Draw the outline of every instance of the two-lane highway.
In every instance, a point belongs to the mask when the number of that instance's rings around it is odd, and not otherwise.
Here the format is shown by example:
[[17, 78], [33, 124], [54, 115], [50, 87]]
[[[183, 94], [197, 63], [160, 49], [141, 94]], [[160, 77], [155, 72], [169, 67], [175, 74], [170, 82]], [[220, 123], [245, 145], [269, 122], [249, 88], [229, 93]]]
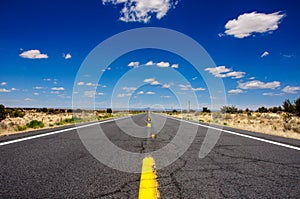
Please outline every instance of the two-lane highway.
[[[100, 125], [110, 141], [123, 150], [139, 153], [155, 151], [164, 147], [174, 138], [180, 125], [188, 136], [191, 129], [197, 129], [197, 134], [187, 151], [172, 164], [156, 171], [157, 176], [158, 190], [161, 198], [299, 198], [300, 192], [300, 151], [292, 148], [285, 147], [284, 145], [300, 147], [300, 141], [253, 133], [240, 130], [228, 129], [227, 130], [274, 141], [280, 144], [274, 144], [233, 134], [222, 132], [216, 145], [206, 157], [199, 159], [199, 151], [207, 132], [207, 127], [180, 121], [155, 114], [151, 114], [151, 127], [147, 127], [148, 114], [142, 114], [114, 122], [114, 121], [82, 127], [85, 131], [95, 131], [95, 126]], [[74, 128], [54, 134], [3, 145], [8, 138], [0, 138], [0, 191], [0, 198], [138, 198], [141, 174], [124, 172], [113, 169], [100, 162], [92, 156], [84, 146]], [[131, 128], [132, 133], [137, 134], [156, 134], [154, 138], [133, 137], [124, 133], [120, 126], [121, 122], [123, 127], [130, 130], [132, 119], [139, 128]], [[46, 131], [42, 131], [41, 135], [57, 130], [51, 129]], [[142, 171], [142, 161], [136, 166]], [[18, 140], [18, 136], [14, 136], [14, 140]], [[23, 137], [27, 135], [18, 135]]]

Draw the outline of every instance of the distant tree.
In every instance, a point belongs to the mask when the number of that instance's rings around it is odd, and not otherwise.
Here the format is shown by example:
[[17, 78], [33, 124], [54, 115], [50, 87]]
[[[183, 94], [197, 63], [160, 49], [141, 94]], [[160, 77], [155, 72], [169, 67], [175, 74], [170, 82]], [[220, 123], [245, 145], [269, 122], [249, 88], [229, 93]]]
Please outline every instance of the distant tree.
[[107, 108], [106, 113], [112, 114], [110, 113], [112, 113], [112, 109], [111, 108]]
[[238, 109], [236, 107], [232, 106], [223, 106], [220, 111], [222, 112], [220, 113], [232, 113], [233, 114], [238, 112]]
[[282, 107], [283, 105], [283, 110], [288, 113], [294, 113], [295, 112], [295, 108], [294, 105], [290, 102], [291, 101], [287, 99], [287, 100], [284, 101]]
[[265, 113], [269, 112], [267, 108], [265, 107], [261, 107], [257, 109], [257, 112], [264, 113]]
[[0, 105], [0, 121], [4, 120], [6, 117], [5, 106], [1, 104]]
[[300, 117], [300, 98], [299, 98], [296, 100], [295, 100], [294, 104], [295, 102], [295, 107], [296, 115]]
[[250, 112], [250, 111], [247, 107], [245, 110], [246, 113]]
[[171, 112], [175, 113], [179, 112], [175, 109]]
[[209, 107], [203, 107], [203, 108], [202, 112], [206, 113], [210, 113], [211, 111], [207, 108]]

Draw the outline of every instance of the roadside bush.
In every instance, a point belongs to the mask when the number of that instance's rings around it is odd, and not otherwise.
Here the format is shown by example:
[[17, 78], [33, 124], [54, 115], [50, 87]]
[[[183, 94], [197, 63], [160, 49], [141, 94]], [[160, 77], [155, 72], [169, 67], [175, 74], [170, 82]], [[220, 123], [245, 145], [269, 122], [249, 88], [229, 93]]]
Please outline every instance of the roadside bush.
[[232, 113], [233, 114], [238, 112], [238, 109], [236, 107], [232, 106], [223, 106], [220, 111], [222, 111], [220, 112], [224, 114], [225, 113]]
[[296, 126], [298, 127], [293, 127], [292, 130], [297, 133], [300, 133], [300, 127]]
[[17, 125], [14, 129], [16, 131], [23, 131], [27, 129], [27, 127], [25, 126], [21, 126]]
[[44, 127], [44, 123], [40, 121], [34, 120], [32, 120], [32, 121], [26, 124], [27, 129], [28, 128], [32, 128], [36, 129], [39, 128], [43, 128]]
[[296, 101], [295, 99], [295, 107], [296, 115], [300, 117], [300, 99], [299, 97]]
[[5, 106], [1, 104], [0, 105], [0, 121], [4, 120], [6, 117]]
[[291, 130], [292, 129], [291, 124], [287, 123], [284, 123], [283, 126], [284, 131], [289, 130]]

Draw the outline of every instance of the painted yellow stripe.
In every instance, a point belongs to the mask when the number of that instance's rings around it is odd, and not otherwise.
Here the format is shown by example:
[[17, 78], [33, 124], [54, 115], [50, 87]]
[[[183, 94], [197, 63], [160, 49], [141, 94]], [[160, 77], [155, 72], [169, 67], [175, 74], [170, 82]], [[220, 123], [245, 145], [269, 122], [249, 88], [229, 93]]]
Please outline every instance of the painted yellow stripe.
[[155, 160], [151, 157], [147, 157], [143, 159], [142, 171], [140, 181], [139, 195], [139, 199], [158, 199], [159, 197], [158, 184], [156, 178], [155, 164]]

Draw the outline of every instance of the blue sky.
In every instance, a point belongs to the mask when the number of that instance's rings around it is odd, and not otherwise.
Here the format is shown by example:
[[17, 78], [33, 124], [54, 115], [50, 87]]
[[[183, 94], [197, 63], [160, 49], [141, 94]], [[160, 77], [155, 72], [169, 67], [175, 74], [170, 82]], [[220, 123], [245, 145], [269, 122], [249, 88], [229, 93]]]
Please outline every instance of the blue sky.
[[[122, 55], [106, 68], [99, 83], [89, 82], [88, 76], [85, 81], [77, 82], [76, 75], [82, 63], [91, 51], [101, 42], [118, 33], [136, 28], [151, 27], [160, 27], [175, 30], [189, 36], [203, 46], [215, 62], [215, 66], [201, 66], [202, 72], [223, 81], [226, 95], [227, 104], [244, 108], [248, 107], [255, 109], [260, 106], [280, 106], [285, 98], [293, 100], [299, 97], [300, 89], [300, 55], [299, 38], [300, 32], [299, 21], [300, 15], [299, 11], [300, 3], [292, 0], [253, 0], [249, 1], [233, 0], [190, 1], [154, 0], [149, 2], [144, 0], [110, 0], [72, 1], [68, 0], [56, 1], [25, 1], [5, 0], [0, 2], [0, 103], [6, 106], [21, 107], [72, 107], [72, 98], [77, 94], [73, 89], [74, 85], [84, 88], [83, 97], [95, 99], [95, 107], [141, 107], [186, 108], [191, 95], [196, 96], [199, 107], [211, 105], [211, 100], [218, 97], [211, 95], [205, 82], [201, 76], [188, 61], [176, 54], [156, 49], [142, 49]], [[125, 81], [117, 86], [118, 80], [130, 73], [135, 74], [131, 76], [130, 81]], [[192, 108], [197, 107], [196, 103], [191, 103]], [[185, 79], [179, 78], [181, 74]]]

